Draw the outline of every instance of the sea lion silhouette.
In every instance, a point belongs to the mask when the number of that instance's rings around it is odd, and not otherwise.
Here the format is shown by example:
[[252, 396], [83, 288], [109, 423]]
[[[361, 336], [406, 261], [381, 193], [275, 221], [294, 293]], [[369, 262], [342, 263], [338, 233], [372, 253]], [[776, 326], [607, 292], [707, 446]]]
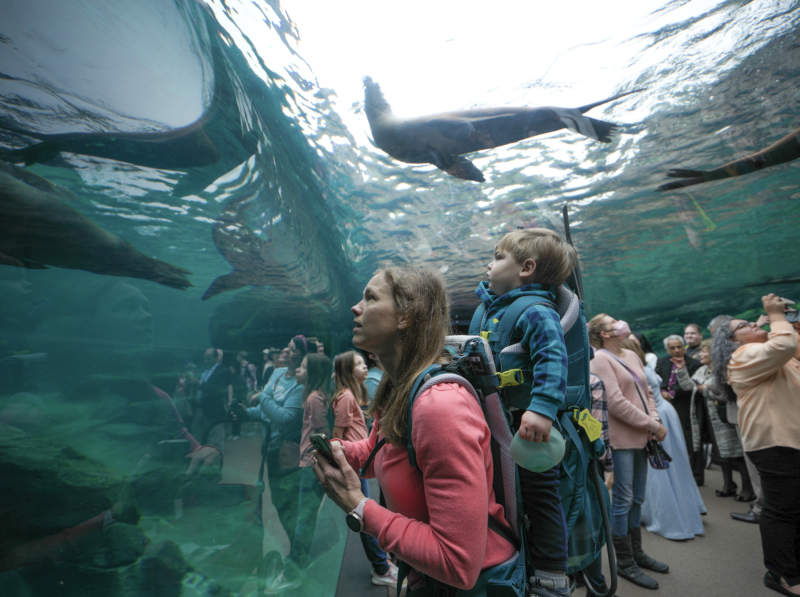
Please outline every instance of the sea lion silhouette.
[[655, 190], [663, 191], [701, 184], [705, 182], [746, 175], [760, 170], [800, 158], [800, 128], [793, 131], [777, 142], [761, 151], [728, 163], [709, 171], [704, 171], [684, 169], [673, 169], [668, 171], [666, 177], [683, 179], [662, 184]]
[[461, 154], [493, 148], [565, 128], [608, 144], [617, 125], [583, 116], [587, 110], [642, 90], [634, 90], [579, 108], [539, 107], [496, 107], [447, 112], [412, 118], [401, 118], [394, 115], [378, 84], [369, 77], [365, 77], [365, 110], [376, 146], [397, 160], [414, 164], [431, 163], [454, 177], [484, 183], [485, 178], [478, 168]]
[[252, 198], [248, 197], [233, 198], [218, 216], [212, 229], [212, 236], [216, 247], [233, 268], [232, 272], [217, 277], [207, 289], [201, 299], [205, 301], [221, 293], [251, 285], [256, 286], [272, 285], [284, 292], [301, 295], [305, 293], [300, 271], [303, 261], [298, 259], [294, 265], [288, 267], [281, 264], [275, 257], [274, 252], [275, 244], [272, 239], [264, 240], [245, 223], [244, 212]]
[[0, 161], [0, 262], [13, 265], [17, 263], [29, 268], [45, 269], [49, 266], [83, 270], [104, 275], [125, 276], [153, 281], [172, 288], [183, 289], [192, 286], [186, 277], [191, 272], [145, 255], [123, 239], [103, 229], [65, 202], [76, 198], [71, 192], [31, 172]]

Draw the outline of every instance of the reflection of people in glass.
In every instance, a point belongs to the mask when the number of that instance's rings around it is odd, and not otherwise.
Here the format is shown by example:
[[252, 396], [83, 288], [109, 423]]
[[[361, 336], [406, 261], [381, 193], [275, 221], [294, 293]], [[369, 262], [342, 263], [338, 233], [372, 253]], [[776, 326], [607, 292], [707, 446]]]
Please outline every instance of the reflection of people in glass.
[[208, 348], [203, 354], [203, 362], [205, 369], [201, 376], [196, 395], [196, 403], [198, 407], [193, 419], [193, 432], [202, 438], [208, 435], [208, 442], [223, 451], [225, 435], [223, 425], [216, 424], [225, 419], [227, 415], [226, 406], [231, 401], [233, 394], [230, 371], [227, 367], [222, 365], [223, 353], [222, 349]]
[[[152, 354], [153, 322], [146, 297], [135, 286], [119, 281], [103, 281], [98, 285], [73, 285], [59, 293], [57, 311], [47, 327], [53, 378], [61, 392], [46, 402], [47, 427], [30, 434], [12, 426], [0, 426], [0, 442], [13, 437], [14, 444], [29, 446], [21, 476], [0, 498], [3, 511], [13, 511], [18, 515], [3, 522], [0, 570], [11, 570], [26, 566], [26, 574], [38, 575], [36, 565], [55, 560], [92, 564], [100, 553], [107, 563], [122, 556], [135, 559], [142, 555], [145, 539], [140, 531], [112, 530], [117, 522], [135, 525], [140, 515], [174, 515], [174, 502], [182, 489], [217, 480], [223, 459], [217, 448], [200, 445], [188, 431], [169, 396], [142, 378], [145, 360]], [[112, 538], [120, 534], [135, 544], [120, 545]], [[63, 475], [72, 476], [68, 487], [59, 483]], [[45, 584], [53, 579], [43, 574]]]
[[297, 514], [301, 474], [299, 464], [303, 409], [302, 387], [297, 381], [295, 373], [306, 354], [306, 339], [298, 334], [289, 343], [286, 350], [287, 361], [285, 366], [276, 369], [258, 398], [259, 405], [246, 410], [248, 417], [253, 420], [260, 420], [268, 425], [269, 433], [265, 439], [265, 456], [268, 480], [272, 502], [291, 544], [293, 543], [297, 524]]
[[317, 517], [323, 492], [311, 468], [313, 463], [311, 435], [315, 433], [323, 433], [329, 436], [328, 421], [328, 413], [330, 401], [326, 391], [331, 371], [331, 362], [326, 356], [316, 353], [309, 353], [296, 371], [296, 381], [302, 386], [303, 416], [300, 450], [301, 477], [298, 504], [297, 525], [290, 551], [286, 559], [284, 571], [274, 581], [267, 591], [276, 592], [284, 591], [300, 585], [301, 579], [301, 570], [312, 564], [309, 554], [314, 534]]

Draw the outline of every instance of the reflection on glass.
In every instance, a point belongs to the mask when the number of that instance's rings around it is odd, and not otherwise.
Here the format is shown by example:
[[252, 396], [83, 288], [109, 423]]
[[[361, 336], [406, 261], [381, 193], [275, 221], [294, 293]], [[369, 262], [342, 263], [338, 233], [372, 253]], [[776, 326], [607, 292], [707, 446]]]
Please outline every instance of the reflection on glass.
[[[563, 232], [560, 209], [568, 203], [583, 270], [587, 313], [616, 312], [653, 339], [682, 332], [684, 324], [729, 312], [749, 318], [761, 294], [772, 291], [796, 299], [800, 184], [797, 167], [797, 30], [800, 12], [765, 2], [743, 9], [740, 2], [636, 4], [609, 1], [575, 19], [568, 5], [494, 5], [475, 26], [473, 12], [454, 2], [387, 15], [340, 6], [287, 1], [103, 0], [6, 0], [0, 27], [0, 474], [0, 595], [255, 595], [269, 589], [316, 597], [336, 595], [347, 534], [344, 519], [308, 473], [307, 434], [342, 432], [325, 358], [352, 350], [352, 305], [382, 261], [430, 265], [445, 275], [457, 325], [469, 320], [486, 257], [507, 231], [538, 226]], [[591, 105], [593, 118], [546, 105], [577, 106], [598, 98], [616, 98], [635, 90], [623, 100]], [[442, 116], [391, 120], [377, 83], [362, 84], [365, 72], [376, 78], [397, 114]], [[370, 562], [358, 549], [355, 556], [365, 574], [356, 581], [370, 585]], [[530, 36], [530, 22], [571, 23], [555, 28]], [[543, 122], [519, 124], [522, 113]], [[379, 366], [365, 380], [373, 389]]]

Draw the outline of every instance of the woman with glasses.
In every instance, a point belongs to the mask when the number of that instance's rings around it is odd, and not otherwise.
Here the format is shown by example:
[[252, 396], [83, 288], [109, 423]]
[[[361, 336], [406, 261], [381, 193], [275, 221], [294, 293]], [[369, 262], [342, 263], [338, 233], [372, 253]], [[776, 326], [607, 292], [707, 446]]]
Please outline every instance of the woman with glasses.
[[718, 387], [723, 388], [739, 405], [739, 421], [744, 449], [760, 473], [765, 504], [759, 521], [766, 572], [764, 580], [766, 586], [785, 595], [800, 595], [800, 367], [797, 332], [785, 318], [785, 302], [772, 293], [761, 298], [772, 330], [768, 333], [754, 323], [734, 318], [726, 325], [720, 325], [715, 332], [712, 347], [712, 363]]

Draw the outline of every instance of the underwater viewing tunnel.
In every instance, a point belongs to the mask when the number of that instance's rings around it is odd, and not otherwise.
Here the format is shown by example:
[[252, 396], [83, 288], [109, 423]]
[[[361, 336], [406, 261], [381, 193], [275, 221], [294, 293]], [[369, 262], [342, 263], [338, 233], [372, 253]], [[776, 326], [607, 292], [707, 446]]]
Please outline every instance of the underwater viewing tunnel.
[[[297, 496], [312, 491], [312, 474], [300, 475], [302, 401], [290, 426], [282, 392], [303, 392], [293, 373], [307, 354], [334, 356], [353, 350], [353, 311], [374, 273], [386, 263], [428, 267], [441, 274], [450, 295], [452, 331], [467, 334], [497, 244], [509, 231], [547, 229], [572, 242], [579, 259], [567, 283], [580, 296], [586, 321], [603, 312], [625, 321], [665, 358], [664, 340], [698, 323], [702, 340], [717, 315], [755, 321], [764, 313], [763, 294], [800, 301], [800, 79], [800, 2], [793, 0], [686, 0], [581, 2], [408, 2], [396, 5], [353, 0], [338, 3], [267, 0], [118, 0], [4, 0], [0, 6], [0, 490], [0, 596], [235, 595], [337, 595], [349, 557], [360, 559], [363, 594], [386, 591], [382, 568], [348, 545], [349, 531], [342, 509], [320, 492], [310, 508]], [[266, 391], [283, 410], [269, 418], [258, 409]], [[761, 558], [756, 526], [751, 525], [753, 552]], [[290, 579], [287, 558], [301, 571]], [[288, 583], [270, 593], [278, 575]]]

